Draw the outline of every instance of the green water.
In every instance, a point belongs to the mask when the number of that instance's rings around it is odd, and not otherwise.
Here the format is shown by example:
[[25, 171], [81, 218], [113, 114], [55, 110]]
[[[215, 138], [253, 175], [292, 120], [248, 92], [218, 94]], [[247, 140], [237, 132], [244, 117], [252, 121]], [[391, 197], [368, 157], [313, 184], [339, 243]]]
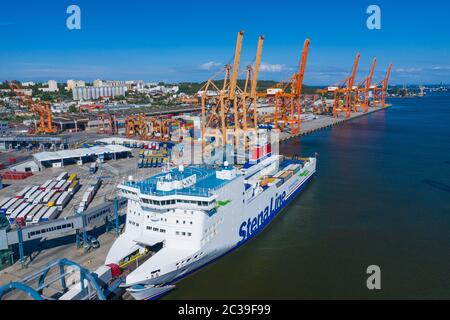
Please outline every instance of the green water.
[[[450, 95], [434, 94], [422, 99], [391, 100], [393, 107], [308, 136], [282, 145], [281, 150], [285, 153], [309, 155], [319, 152], [318, 174], [300, 196], [259, 236], [244, 246], [179, 282], [176, 289], [164, 299], [357, 299], [380, 298], [388, 299], [407, 298], [450, 298]], [[366, 286], [366, 267], [377, 264], [381, 269], [381, 291], [369, 291]]]

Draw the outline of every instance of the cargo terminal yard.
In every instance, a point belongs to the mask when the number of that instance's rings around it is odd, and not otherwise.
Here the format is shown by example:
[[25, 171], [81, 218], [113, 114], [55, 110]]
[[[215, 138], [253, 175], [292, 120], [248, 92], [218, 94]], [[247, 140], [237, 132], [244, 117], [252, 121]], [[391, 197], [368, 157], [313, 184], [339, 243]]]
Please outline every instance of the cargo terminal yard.
[[[370, 71], [358, 84], [356, 76], [360, 58], [359, 52], [347, 77], [340, 82], [318, 90], [313, 94], [304, 94], [303, 89], [310, 44], [310, 39], [305, 40], [297, 72], [290, 78], [264, 90], [258, 90], [258, 79], [264, 40], [263, 36], [258, 37], [258, 46], [254, 63], [247, 66], [244, 85], [238, 86], [240, 59], [244, 33], [240, 31], [237, 37], [233, 64], [227, 64], [217, 78], [208, 79], [196, 94], [179, 96], [178, 104], [152, 108], [123, 106], [114, 108], [92, 103], [78, 106], [79, 116], [69, 113], [55, 116], [48, 102], [35, 100], [23, 93], [24, 89], [19, 82], [9, 81], [8, 85], [22, 111], [34, 115], [27, 132], [6, 134], [0, 137], [0, 162], [3, 187], [0, 191], [0, 211], [2, 219], [0, 239], [0, 287], [12, 283], [26, 283], [30, 274], [44, 270], [57, 259], [67, 259], [58, 263], [84, 268], [87, 275], [94, 270], [113, 274], [115, 267], [102, 269], [108, 251], [121, 230], [126, 206], [118, 191], [117, 185], [128, 180], [138, 180], [159, 172], [172, 161], [172, 150], [178, 150], [185, 142], [183, 136], [204, 147], [208, 130], [214, 130], [223, 145], [228, 144], [226, 130], [276, 130], [283, 141], [324, 129], [387, 108], [386, 97], [392, 64], [387, 68], [385, 76], [377, 82], [373, 81], [376, 59], [372, 63]], [[25, 298], [27, 290], [8, 292], [8, 298]], [[57, 290], [64, 296], [68, 292], [64, 286]], [[106, 298], [97, 290], [97, 298]], [[71, 298], [78, 297], [76, 292]]]

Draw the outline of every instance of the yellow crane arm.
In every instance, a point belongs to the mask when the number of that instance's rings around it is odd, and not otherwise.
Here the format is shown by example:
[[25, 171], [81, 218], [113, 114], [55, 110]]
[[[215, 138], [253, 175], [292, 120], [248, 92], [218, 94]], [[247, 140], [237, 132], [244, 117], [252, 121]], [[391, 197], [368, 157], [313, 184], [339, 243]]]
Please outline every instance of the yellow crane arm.
[[234, 100], [238, 75], [239, 69], [241, 52], [242, 48], [242, 43], [244, 32], [245, 31], [239, 31], [237, 37], [235, 53], [234, 60], [230, 82], [230, 86], [229, 97], [230, 100]]
[[251, 91], [250, 96], [255, 100], [257, 96], [257, 83], [259, 75], [259, 70], [261, 61], [263, 46], [264, 40], [264, 36], [260, 36], [258, 40], [258, 44], [255, 62], [253, 72], [253, 77], [251, 87]]

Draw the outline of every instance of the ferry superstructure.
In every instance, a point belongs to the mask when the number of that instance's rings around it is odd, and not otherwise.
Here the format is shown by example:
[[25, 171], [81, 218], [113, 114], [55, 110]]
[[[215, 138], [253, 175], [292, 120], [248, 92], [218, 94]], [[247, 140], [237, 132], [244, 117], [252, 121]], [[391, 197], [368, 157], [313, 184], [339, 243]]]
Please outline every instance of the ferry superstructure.
[[233, 166], [226, 163], [220, 167], [182, 166], [165, 171], [142, 181], [128, 181], [118, 186], [122, 196], [128, 199], [125, 230], [114, 243], [107, 256], [105, 264], [122, 264], [134, 256], [148, 253], [148, 258], [126, 276], [125, 287], [135, 299], [151, 299], [173, 288], [172, 284], [186, 275], [223, 255], [250, 240], [268, 225], [299, 193], [316, 172], [316, 158], [289, 159], [270, 153], [270, 146], [265, 146], [266, 152], [241, 167]]

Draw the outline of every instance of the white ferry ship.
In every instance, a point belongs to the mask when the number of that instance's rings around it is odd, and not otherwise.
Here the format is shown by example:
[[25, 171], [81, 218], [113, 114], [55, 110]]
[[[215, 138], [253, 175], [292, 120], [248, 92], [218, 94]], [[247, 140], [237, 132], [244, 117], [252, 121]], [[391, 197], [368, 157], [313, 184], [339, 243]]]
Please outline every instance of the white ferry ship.
[[[282, 156], [271, 154], [270, 143], [258, 148], [248, 163], [242, 166], [232, 166], [225, 162], [221, 167], [191, 166], [168, 169], [143, 181], [129, 181], [118, 186], [122, 195], [128, 199], [128, 203], [125, 230], [115, 242], [107, 255], [106, 264], [114, 263], [123, 266], [129, 263], [136, 264], [127, 276], [124, 285], [129, 293], [136, 299], [154, 299], [172, 289], [174, 283], [190, 273], [220, 257], [250, 240], [267, 226], [301, 191], [316, 172], [316, 158], [287, 159]], [[132, 259], [138, 256], [143, 259]]]

